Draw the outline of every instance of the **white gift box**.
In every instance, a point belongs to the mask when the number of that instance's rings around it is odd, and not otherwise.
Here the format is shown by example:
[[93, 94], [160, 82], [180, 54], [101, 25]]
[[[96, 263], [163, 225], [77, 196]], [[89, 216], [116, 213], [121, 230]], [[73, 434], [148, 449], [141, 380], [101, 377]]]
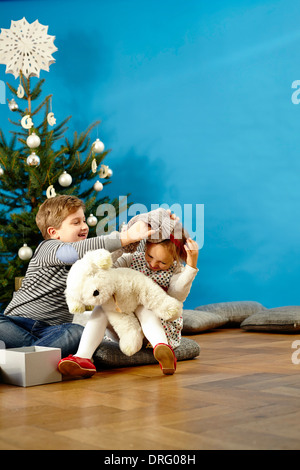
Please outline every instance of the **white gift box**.
[[62, 381], [62, 377], [57, 369], [57, 365], [61, 358], [61, 349], [36, 346], [29, 347], [5, 349], [0, 350], [0, 381], [9, 384], [25, 387]]

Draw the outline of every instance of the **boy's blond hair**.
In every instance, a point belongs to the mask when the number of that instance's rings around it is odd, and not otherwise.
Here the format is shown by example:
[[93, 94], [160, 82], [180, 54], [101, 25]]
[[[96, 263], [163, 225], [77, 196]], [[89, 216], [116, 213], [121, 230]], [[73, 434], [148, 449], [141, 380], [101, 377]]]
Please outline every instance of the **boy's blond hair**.
[[36, 223], [41, 232], [44, 239], [49, 239], [51, 238], [48, 232], [48, 228], [51, 227], [58, 229], [60, 228], [63, 221], [71, 214], [77, 212], [77, 210], [81, 208], [85, 211], [85, 206], [83, 202], [78, 198], [74, 196], [60, 195], [55, 197], [47, 199], [40, 207], [36, 216]]

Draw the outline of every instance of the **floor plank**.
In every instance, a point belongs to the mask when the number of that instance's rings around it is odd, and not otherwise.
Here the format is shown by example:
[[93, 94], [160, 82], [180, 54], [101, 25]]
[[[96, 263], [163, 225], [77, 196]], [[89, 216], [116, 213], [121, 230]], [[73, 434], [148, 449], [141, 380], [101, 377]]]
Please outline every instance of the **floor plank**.
[[29, 388], [22, 388], [0, 383], [0, 450], [37, 449], [162, 450], [243, 449], [289, 449], [298, 450], [300, 446], [300, 366], [292, 363], [292, 342], [300, 336], [290, 335], [245, 332], [239, 329], [221, 329], [191, 337], [201, 346], [201, 355], [194, 360], [179, 362], [176, 375], [167, 377], [162, 375], [159, 366], [155, 365], [100, 371], [92, 379], [68, 381]]

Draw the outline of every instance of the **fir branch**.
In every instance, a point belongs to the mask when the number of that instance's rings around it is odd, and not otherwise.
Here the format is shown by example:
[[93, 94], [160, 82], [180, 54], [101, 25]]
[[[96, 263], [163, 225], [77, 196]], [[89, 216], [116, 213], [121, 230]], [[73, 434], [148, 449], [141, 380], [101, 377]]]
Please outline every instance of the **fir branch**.
[[60, 124], [54, 128], [54, 131], [55, 133], [61, 130], [64, 125], [70, 120], [72, 116], [70, 116], [68, 117], [61, 122], [61, 124]]
[[6, 84], [12, 93], [17, 96], [17, 89], [16, 89], [11, 85], [7, 82], [6, 83]]
[[31, 113], [31, 116], [33, 116], [39, 112], [45, 105], [50, 98], [52, 98], [53, 95], [48, 95], [43, 101], [36, 109], [36, 110]]
[[37, 84], [34, 89], [33, 89], [31, 93], [32, 99], [33, 100], [37, 99], [39, 96], [41, 92], [41, 88], [43, 84], [45, 81], [45, 79], [40, 79]]
[[9, 117], [8, 120], [11, 124], [12, 124], [19, 127], [20, 125], [20, 121], [16, 122], [12, 121]]

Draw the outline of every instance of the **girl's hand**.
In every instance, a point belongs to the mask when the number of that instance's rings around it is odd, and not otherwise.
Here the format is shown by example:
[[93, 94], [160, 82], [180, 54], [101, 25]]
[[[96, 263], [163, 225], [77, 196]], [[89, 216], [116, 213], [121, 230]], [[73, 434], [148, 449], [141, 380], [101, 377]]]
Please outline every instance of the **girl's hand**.
[[124, 246], [128, 245], [128, 244], [137, 242], [149, 237], [156, 232], [154, 231], [156, 230], [151, 230], [150, 226], [146, 223], [142, 221], [139, 221], [135, 223], [127, 230], [126, 230], [120, 234], [121, 245]]
[[187, 256], [186, 264], [196, 269], [197, 267], [198, 254], [199, 250], [198, 246], [196, 242], [190, 238], [188, 238], [184, 246]]

